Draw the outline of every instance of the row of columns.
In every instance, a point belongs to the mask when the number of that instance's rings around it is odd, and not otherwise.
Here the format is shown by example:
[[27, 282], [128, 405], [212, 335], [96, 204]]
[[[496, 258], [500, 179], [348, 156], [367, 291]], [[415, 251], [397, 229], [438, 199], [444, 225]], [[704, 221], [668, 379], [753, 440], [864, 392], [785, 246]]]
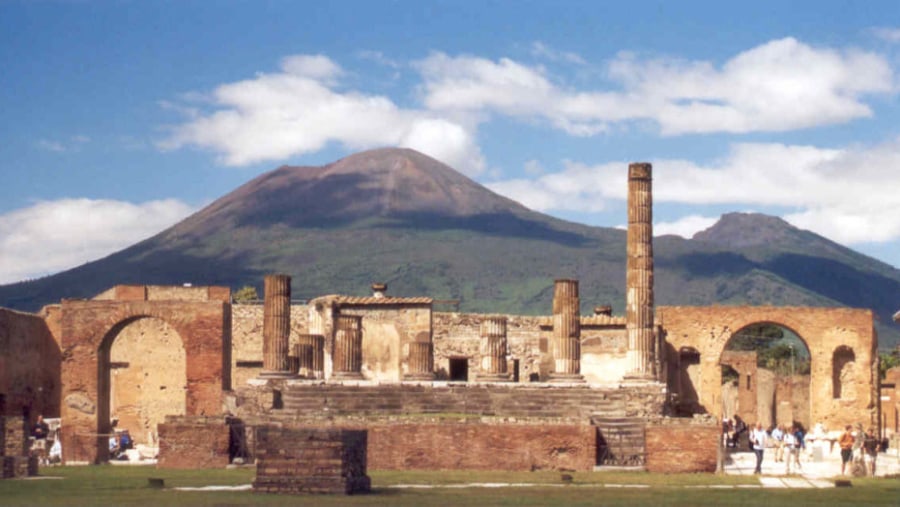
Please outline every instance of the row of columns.
[[[626, 282], [626, 319], [628, 378], [650, 380], [655, 377], [654, 358], [654, 321], [652, 223], [652, 165], [645, 163], [629, 164], [628, 181], [628, 216]], [[282, 378], [295, 376], [295, 371], [307, 377], [318, 377], [323, 374], [324, 352], [324, 336], [315, 334], [303, 335], [294, 350], [298, 363], [295, 370], [289, 360], [291, 280], [289, 276], [277, 274], [265, 277], [263, 344], [264, 365], [261, 377]], [[581, 355], [580, 304], [578, 280], [561, 279], [554, 282], [552, 346], [555, 370], [550, 381], [567, 382], [582, 382], [583, 378], [580, 371]], [[360, 316], [338, 315], [335, 320], [333, 356], [333, 376], [338, 379], [362, 379], [362, 322]], [[507, 362], [507, 321], [505, 317], [486, 317], [481, 326], [481, 380], [508, 381]], [[433, 345], [430, 341], [409, 343], [407, 379], [433, 379]]]

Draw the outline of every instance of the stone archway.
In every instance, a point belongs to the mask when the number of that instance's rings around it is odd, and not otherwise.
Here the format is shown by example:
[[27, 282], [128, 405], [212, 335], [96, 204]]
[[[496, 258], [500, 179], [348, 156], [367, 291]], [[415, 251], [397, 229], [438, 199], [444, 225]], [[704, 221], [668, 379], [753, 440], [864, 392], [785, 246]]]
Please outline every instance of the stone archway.
[[166, 415], [184, 415], [186, 410], [186, 354], [182, 338], [174, 328], [164, 320], [156, 317], [138, 317], [124, 321], [111, 329], [100, 346], [98, 363], [101, 389], [98, 393], [98, 408], [101, 415], [98, 419], [98, 433], [104, 433], [104, 421], [117, 421], [116, 430], [128, 430], [135, 443], [153, 445], [156, 441], [157, 424], [163, 422]]
[[[773, 322], [749, 323], [738, 330], [727, 340], [720, 356], [723, 417], [738, 415], [746, 422], [758, 422], [768, 428], [777, 424], [789, 427], [797, 421], [808, 429], [810, 424], [810, 386], [811, 354], [806, 340], [787, 326]], [[726, 370], [734, 375], [726, 377]]]
[[[874, 316], [871, 310], [833, 308], [750, 306], [668, 307], [657, 307], [657, 320], [663, 328], [668, 365], [677, 365], [679, 358], [672, 356], [684, 347], [694, 347], [700, 354], [700, 368], [699, 385], [692, 386], [698, 394], [700, 411], [721, 415], [722, 400], [721, 371], [721, 355], [727, 343], [736, 331], [755, 323], [765, 322], [777, 324], [793, 331], [802, 338], [810, 351], [809, 420], [812, 425], [822, 423], [825, 428], [840, 428], [844, 425], [864, 421], [868, 424], [877, 424], [878, 401], [877, 392], [877, 336], [874, 329]], [[839, 376], [842, 389], [841, 398], [834, 398], [834, 352], [842, 344], [854, 351], [854, 363], [842, 362], [840, 353], [838, 364], [853, 364], [852, 368], [842, 367]], [[843, 394], [844, 387], [852, 384], [856, 395], [851, 399]]]
[[230, 304], [211, 299], [206, 301], [150, 300], [63, 300], [61, 318], [62, 380], [63, 458], [66, 463], [98, 463], [108, 460], [110, 370], [109, 366], [114, 343], [122, 330], [136, 321], [149, 318], [165, 322], [177, 335], [184, 350], [184, 414], [188, 416], [210, 416], [222, 414], [222, 392], [230, 388]]

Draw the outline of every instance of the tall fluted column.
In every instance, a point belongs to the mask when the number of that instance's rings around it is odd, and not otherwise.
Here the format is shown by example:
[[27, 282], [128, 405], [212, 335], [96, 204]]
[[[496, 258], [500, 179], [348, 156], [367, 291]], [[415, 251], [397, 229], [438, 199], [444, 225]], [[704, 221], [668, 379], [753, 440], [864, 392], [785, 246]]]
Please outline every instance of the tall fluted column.
[[407, 361], [408, 365], [408, 371], [404, 376], [404, 380], [417, 381], [426, 381], [435, 379], [434, 369], [433, 342], [410, 342]]
[[580, 301], [577, 280], [561, 279], [554, 282], [553, 313], [553, 327], [552, 336], [555, 371], [551, 376], [551, 381], [567, 382], [584, 381], [580, 371]]
[[628, 217], [626, 283], [626, 329], [628, 340], [628, 377], [642, 379], [651, 379], [655, 377], [654, 366], [654, 308], [653, 285], [652, 218], [652, 166], [648, 163], [633, 163], [629, 165], [628, 182]]
[[264, 280], [264, 312], [263, 335], [263, 355], [264, 361], [263, 370], [259, 376], [270, 378], [285, 378], [293, 376], [288, 356], [289, 352], [290, 318], [291, 278], [287, 275], [275, 274], [266, 276]]
[[481, 351], [481, 371], [478, 375], [478, 380], [487, 381], [499, 381], [504, 382], [510, 380], [507, 370], [507, 318], [500, 316], [495, 317], [487, 317], [482, 321], [480, 334], [482, 342]]
[[362, 320], [360, 316], [340, 315], [336, 317], [334, 355], [334, 379], [361, 379], [362, 353]]

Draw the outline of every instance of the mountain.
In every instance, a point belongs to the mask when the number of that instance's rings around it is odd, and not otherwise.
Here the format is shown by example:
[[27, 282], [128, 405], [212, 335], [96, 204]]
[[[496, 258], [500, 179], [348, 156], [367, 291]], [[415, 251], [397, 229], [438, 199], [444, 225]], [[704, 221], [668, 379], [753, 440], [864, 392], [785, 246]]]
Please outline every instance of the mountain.
[[[260, 289], [265, 274], [279, 272], [292, 275], [294, 298], [309, 298], [332, 293], [366, 295], [371, 282], [387, 282], [392, 295], [425, 295], [459, 302], [442, 308], [483, 312], [546, 313], [551, 306], [553, 278], [578, 278], [584, 313], [597, 304], [611, 304], [616, 312], [624, 311], [625, 231], [587, 226], [549, 217], [496, 194], [434, 159], [412, 150], [391, 148], [362, 152], [321, 167], [283, 167], [259, 176], [162, 233], [97, 261], [38, 280], [0, 286], [0, 306], [31, 310], [63, 298], [92, 296], [115, 284], [216, 284], [236, 288], [249, 284]], [[866, 307], [877, 311], [882, 346], [895, 344], [900, 336], [889, 318], [900, 304], [900, 271], [776, 218], [757, 214], [727, 214], [713, 226], [689, 239], [665, 235], [654, 240], [656, 303], [663, 305], [757, 304]]]

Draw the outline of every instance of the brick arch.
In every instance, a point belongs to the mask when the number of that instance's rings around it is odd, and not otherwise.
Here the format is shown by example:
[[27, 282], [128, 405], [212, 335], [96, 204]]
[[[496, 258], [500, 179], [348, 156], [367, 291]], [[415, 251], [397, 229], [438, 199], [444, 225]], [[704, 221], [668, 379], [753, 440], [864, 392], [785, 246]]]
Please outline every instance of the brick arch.
[[[656, 322], [662, 326], [668, 350], [678, 350], [684, 346], [694, 347], [700, 352], [702, 385], [696, 386], [702, 408], [710, 413], [720, 415], [722, 405], [720, 379], [720, 358], [724, 348], [735, 332], [755, 323], [768, 322], [785, 327], [801, 337], [810, 352], [811, 369], [810, 380], [810, 417], [813, 422], [822, 422], [828, 427], [838, 427], [864, 417], [876, 424], [877, 397], [874, 391], [877, 373], [874, 361], [877, 345], [872, 311], [846, 308], [723, 306], [704, 307], [658, 307]], [[856, 384], [859, 395], [856, 400], [834, 400], [831, 395], [831, 360], [833, 350], [840, 343], [855, 349], [857, 365], [873, 365], [856, 369], [853, 380]]]
[[103, 461], [106, 438], [101, 430], [108, 427], [108, 422], [101, 424], [99, 419], [110, 414], [101, 414], [101, 400], [98, 395], [102, 388], [101, 363], [104, 347], [107, 352], [117, 333], [128, 324], [142, 318], [157, 318], [168, 324], [180, 337], [185, 349], [187, 387], [185, 405], [186, 415], [217, 415], [221, 413], [223, 391], [230, 388], [230, 305], [224, 301], [64, 300], [61, 306], [62, 389], [61, 412], [63, 420], [63, 451], [65, 461], [94, 463]]
[[[113, 384], [112, 379], [112, 352], [113, 346], [121, 336], [123, 331], [131, 325], [142, 320], [155, 320], [163, 323], [174, 332], [181, 347], [183, 359], [181, 367], [186, 379], [186, 370], [187, 366], [185, 340], [176, 327], [164, 318], [172, 316], [165, 312], [156, 312], [160, 315], [144, 314], [129, 316], [112, 326], [106, 333], [101, 341], [97, 351], [98, 380], [97, 399], [97, 435], [107, 435], [113, 432], [111, 425]], [[186, 393], [178, 408], [172, 407], [166, 414], [173, 415], [184, 415], [186, 403]], [[98, 449], [98, 461], [108, 461], [108, 446], [104, 445]], [[136, 442], [145, 443], [145, 435], [141, 433], [135, 433], [136, 428], [132, 427], [132, 436]]]

